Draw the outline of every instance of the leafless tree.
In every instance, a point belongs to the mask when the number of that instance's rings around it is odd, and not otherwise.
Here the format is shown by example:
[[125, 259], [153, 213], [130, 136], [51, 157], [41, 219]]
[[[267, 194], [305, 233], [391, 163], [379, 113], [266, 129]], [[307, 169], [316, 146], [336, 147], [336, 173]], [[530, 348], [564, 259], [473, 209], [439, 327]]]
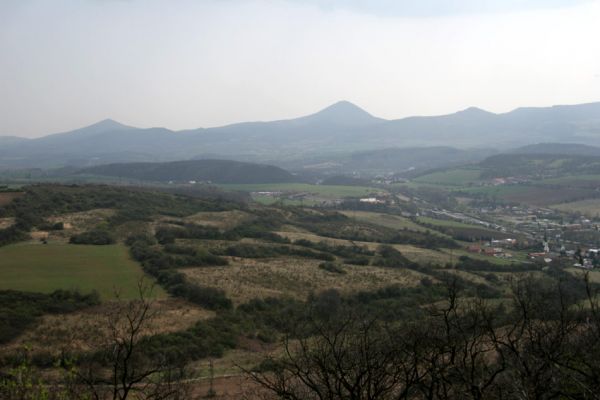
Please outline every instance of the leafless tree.
[[173, 363], [161, 354], [151, 354], [145, 346], [144, 340], [152, 334], [152, 325], [158, 315], [151, 296], [152, 288], [142, 280], [138, 285], [138, 299], [127, 301], [118, 299], [110, 304], [100, 328], [104, 330], [98, 351], [90, 357], [80, 361], [74, 371], [76, 380], [87, 388], [83, 395], [98, 400], [112, 399], [123, 400], [132, 398], [149, 400], [184, 399], [187, 394], [187, 385], [183, 384], [186, 373], [185, 365]]
[[414, 399], [443, 400], [456, 399], [491, 400], [600, 399], [600, 326], [598, 294], [587, 279], [584, 286], [569, 287], [573, 281], [550, 284], [539, 279], [523, 278], [514, 280], [512, 287], [512, 305], [508, 298], [499, 304], [491, 304], [479, 298], [462, 296], [455, 282], [448, 281], [446, 299], [431, 306], [426, 317], [414, 321], [385, 324], [375, 317], [368, 318], [347, 308], [344, 318], [308, 318], [284, 339], [284, 355], [269, 358], [260, 372], [251, 372], [250, 376], [273, 398], [296, 400], [301, 399]]

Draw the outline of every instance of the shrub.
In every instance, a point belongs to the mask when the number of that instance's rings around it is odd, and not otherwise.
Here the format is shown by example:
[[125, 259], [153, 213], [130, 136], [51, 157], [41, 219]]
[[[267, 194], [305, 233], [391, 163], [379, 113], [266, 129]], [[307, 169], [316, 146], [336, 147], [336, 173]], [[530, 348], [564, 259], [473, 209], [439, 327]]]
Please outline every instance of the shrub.
[[320, 264], [319, 263], [319, 268], [326, 271], [333, 273], [342, 274], [346, 274], [346, 272], [342, 267], [342, 266], [334, 262], [325, 262]]
[[114, 237], [108, 230], [99, 229], [92, 230], [71, 236], [69, 243], [74, 244], [106, 245], [117, 243]]

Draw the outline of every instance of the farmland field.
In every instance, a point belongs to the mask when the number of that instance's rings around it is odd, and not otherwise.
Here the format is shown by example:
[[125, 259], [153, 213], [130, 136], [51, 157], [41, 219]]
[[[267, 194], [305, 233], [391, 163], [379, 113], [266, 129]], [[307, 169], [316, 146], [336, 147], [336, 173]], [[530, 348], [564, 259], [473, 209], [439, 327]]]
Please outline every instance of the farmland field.
[[439, 219], [427, 217], [419, 217], [418, 220], [420, 222], [444, 227], [457, 228], [483, 228], [479, 225], [475, 225], [464, 223], [459, 221]]
[[[103, 299], [110, 299], [115, 297], [115, 290], [119, 291], [122, 298], [135, 298], [137, 294], [137, 284], [143, 273], [139, 265], [130, 259], [126, 247], [122, 245], [94, 246], [82, 245], [22, 243], [0, 248], [0, 290], [12, 289], [17, 290], [48, 293], [58, 289], [78, 289], [83, 292], [90, 292], [96, 289]], [[156, 296], [163, 297], [165, 293], [157, 286], [154, 291]]]
[[371, 223], [382, 226], [394, 229], [405, 229], [426, 232], [428, 229], [414, 222], [407, 218], [401, 216], [374, 212], [362, 211], [342, 211], [340, 212], [350, 218], [354, 218], [359, 221]]
[[559, 188], [548, 185], [502, 185], [460, 189], [465, 193], [478, 194], [482, 194], [491, 198], [495, 198], [510, 202], [530, 204], [542, 206], [576, 200], [587, 197], [592, 197], [595, 193], [593, 189], [570, 188]]
[[423, 175], [414, 179], [415, 182], [424, 183], [454, 186], [463, 186], [469, 183], [479, 181], [481, 172], [479, 169], [464, 169], [455, 169], [431, 173], [426, 175]]
[[545, 179], [540, 181], [541, 184], [550, 185], [555, 185], [566, 186], [574, 188], [597, 188], [600, 184], [600, 175], [586, 175], [582, 174], [582, 175], [565, 176], [556, 178]]
[[297, 192], [306, 192], [328, 198], [355, 197], [360, 197], [368, 195], [372, 193], [381, 192], [383, 191], [377, 188], [358, 186], [317, 185], [306, 184], [302, 183], [279, 183], [275, 184], [220, 184], [218, 186], [224, 189], [249, 192], [266, 191]]
[[589, 217], [600, 217], [600, 199], [587, 199], [585, 200], [577, 201], [568, 203], [558, 204], [550, 207], [565, 212], [579, 212]]

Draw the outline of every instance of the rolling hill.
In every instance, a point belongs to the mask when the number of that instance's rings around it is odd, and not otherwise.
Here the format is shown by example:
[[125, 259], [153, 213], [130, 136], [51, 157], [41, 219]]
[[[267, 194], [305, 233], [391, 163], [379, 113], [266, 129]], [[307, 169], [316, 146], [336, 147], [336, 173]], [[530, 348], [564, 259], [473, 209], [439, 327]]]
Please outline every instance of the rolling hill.
[[159, 163], [124, 163], [110, 164], [86, 168], [78, 171], [79, 174], [106, 176], [156, 182], [186, 182], [190, 181], [220, 183], [254, 184], [259, 183], [272, 183], [293, 182], [297, 180], [291, 173], [275, 166], [240, 162], [225, 160], [192, 160], [188, 161], [182, 161]]
[[540, 143], [538, 144], [528, 145], [509, 151], [509, 153], [522, 154], [548, 154], [563, 155], [586, 156], [600, 156], [600, 147], [586, 145], [582, 144], [566, 143]]

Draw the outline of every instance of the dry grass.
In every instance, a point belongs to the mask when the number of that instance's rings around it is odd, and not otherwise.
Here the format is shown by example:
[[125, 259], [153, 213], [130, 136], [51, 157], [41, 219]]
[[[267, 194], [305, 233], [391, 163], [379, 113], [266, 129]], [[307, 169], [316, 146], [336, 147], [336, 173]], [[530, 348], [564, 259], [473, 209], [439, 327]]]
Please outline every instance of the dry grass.
[[[59, 354], [62, 349], [73, 349], [89, 351], [98, 347], [102, 337], [109, 332], [106, 329], [107, 314], [111, 308], [111, 304], [104, 304], [74, 313], [59, 315], [45, 315], [35, 327], [29, 330], [7, 345], [1, 350], [9, 352], [18, 350], [26, 346], [34, 353], [49, 352]], [[154, 334], [172, 332], [183, 330], [191, 326], [199, 320], [210, 318], [214, 313], [179, 299], [165, 299], [154, 301], [151, 310], [157, 314], [148, 327], [147, 334]]]
[[[191, 383], [192, 389], [192, 395], [194, 399], [211, 398], [215, 400], [228, 400], [251, 399], [266, 399], [271, 394], [266, 392], [262, 389], [246, 375], [239, 373], [235, 375], [223, 376], [215, 377], [211, 384], [210, 378], [204, 378], [198, 379]], [[208, 393], [212, 386], [214, 393], [208, 396]]]
[[399, 230], [406, 229], [424, 232], [429, 229], [415, 223], [409, 219], [401, 216], [374, 212], [360, 211], [342, 211], [340, 212], [350, 218], [365, 222], [374, 224], [385, 227]]
[[231, 210], [233, 211], [211, 212], [200, 212], [182, 219], [187, 222], [215, 227], [221, 230], [227, 230], [232, 229], [255, 218], [254, 216], [243, 211], [237, 210]]
[[99, 224], [105, 222], [110, 217], [114, 215], [116, 211], [112, 209], [94, 209], [88, 211], [64, 214], [53, 216], [46, 219], [50, 223], [54, 223], [63, 222], [63, 231], [51, 231], [50, 238], [57, 240], [63, 240], [68, 239], [71, 235], [83, 232], [93, 228]]
[[251, 259], [231, 258], [229, 266], [223, 267], [187, 269], [182, 270], [193, 282], [223, 289], [235, 304], [241, 304], [255, 298], [280, 297], [288, 297], [304, 300], [310, 293], [332, 288], [336, 289], [343, 293], [349, 293], [361, 290], [372, 290], [394, 284], [405, 286], [415, 286], [423, 275], [413, 271], [401, 269], [387, 269], [369, 266], [356, 266], [344, 265], [345, 274], [332, 273], [322, 270], [317, 266], [323, 261], [315, 260], [288, 258], [284, 259]]
[[[445, 251], [439, 251], [417, 247], [412, 245], [391, 245], [395, 248], [411, 261], [422, 263], [429, 263], [437, 265], [444, 265], [452, 260], [456, 261], [457, 257], [452, 255]], [[365, 246], [372, 250], [377, 249], [382, 243], [353, 241], [342, 239], [329, 238], [310, 233], [298, 232], [285, 232], [281, 231], [276, 233], [291, 240], [303, 239], [318, 242], [322, 241], [331, 245], [339, 245], [352, 246], [354, 245]]]
[[0, 218], [0, 229], [5, 229], [11, 226], [15, 223], [15, 219], [10, 217], [6, 217], [8, 218]]

